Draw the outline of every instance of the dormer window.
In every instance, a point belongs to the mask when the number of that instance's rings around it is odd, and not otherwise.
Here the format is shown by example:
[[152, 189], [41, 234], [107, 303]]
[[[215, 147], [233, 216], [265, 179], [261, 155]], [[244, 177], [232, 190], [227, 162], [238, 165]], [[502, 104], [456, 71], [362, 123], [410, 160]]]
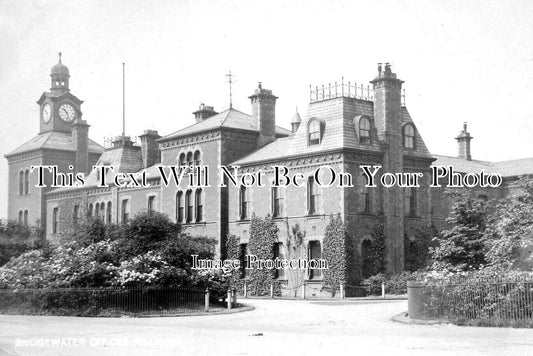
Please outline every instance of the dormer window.
[[370, 142], [370, 122], [368, 118], [364, 117], [362, 117], [359, 122], [359, 133], [360, 143], [363, 144], [369, 144]]
[[314, 119], [309, 123], [308, 128], [308, 146], [317, 145], [321, 143], [322, 132], [322, 129], [320, 121], [316, 119]]
[[404, 148], [408, 148], [413, 149], [415, 148], [415, 131], [413, 126], [409, 124], [404, 127], [403, 132], [403, 144]]

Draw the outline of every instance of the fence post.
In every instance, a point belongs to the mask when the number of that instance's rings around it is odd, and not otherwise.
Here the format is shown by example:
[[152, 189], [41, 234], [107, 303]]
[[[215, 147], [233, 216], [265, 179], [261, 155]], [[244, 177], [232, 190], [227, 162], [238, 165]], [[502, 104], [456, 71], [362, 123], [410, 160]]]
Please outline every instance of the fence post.
[[205, 312], [208, 312], [209, 310], [209, 292], [208, 288], [206, 288], [205, 293]]
[[247, 298], [247, 284], [245, 279], [244, 284], [244, 298]]
[[346, 298], [345, 297], [344, 285], [342, 284], [340, 284], [340, 298], [342, 299]]
[[385, 298], [385, 284], [383, 281], [381, 286], [382, 292], [382, 298]]
[[273, 298], [274, 296], [274, 287], [272, 283], [270, 286], [270, 298]]
[[232, 299], [233, 307], [236, 307], [237, 305], [237, 296], [236, 289], [234, 288], [232, 288], [232, 294], [233, 298]]
[[228, 289], [227, 294], [227, 309], [232, 309], [232, 298], [231, 291], [232, 290]]
[[303, 287], [302, 298], [305, 299], [306, 299], [306, 284], [304, 280]]

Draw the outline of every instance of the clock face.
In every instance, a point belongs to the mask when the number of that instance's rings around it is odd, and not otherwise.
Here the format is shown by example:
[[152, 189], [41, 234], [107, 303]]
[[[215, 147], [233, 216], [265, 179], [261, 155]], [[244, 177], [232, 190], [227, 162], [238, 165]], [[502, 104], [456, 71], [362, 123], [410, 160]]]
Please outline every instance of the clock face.
[[64, 104], [59, 107], [59, 114], [60, 118], [64, 121], [69, 122], [73, 121], [75, 117], [75, 109], [69, 104]]
[[49, 104], [45, 104], [42, 109], [42, 114], [41, 112], [42, 120], [45, 122], [43, 123], [47, 123], [50, 121], [51, 117], [51, 107]]

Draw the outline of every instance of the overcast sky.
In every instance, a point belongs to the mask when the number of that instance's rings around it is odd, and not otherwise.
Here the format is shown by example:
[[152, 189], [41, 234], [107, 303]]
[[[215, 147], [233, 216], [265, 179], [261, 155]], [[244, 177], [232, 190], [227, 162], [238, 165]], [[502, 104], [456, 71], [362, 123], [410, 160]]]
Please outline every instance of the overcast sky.
[[[456, 155], [456, 136], [466, 120], [473, 137], [472, 158], [491, 161], [533, 157], [533, 0], [495, 1], [295, 1], [208, 1], [204, 0], [182, 1], [38, 1], [0, 0], [0, 153], [7, 153], [38, 134], [39, 108], [35, 102], [50, 86], [50, 68], [57, 63], [57, 52], [63, 52], [63, 63], [69, 67], [71, 92], [85, 102], [82, 106], [83, 117], [90, 123], [90, 137], [101, 144], [106, 137], [120, 134], [122, 113], [122, 62], [126, 62], [126, 101], [127, 133], [135, 137], [145, 129], [155, 129], [164, 135], [194, 123], [192, 112], [202, 103], [214, 106], [218, 112], [227, 109], [229, 101], [225, 74], [230, 70], [235, 74], [234, 107], [250, 114], [249, 96], [260, 80], [279, 97], [276, 113], [277, 124], [288, 128], [296, 106], [303, 115], [308, 107], [309, 86], [344, 79], [366, 84], [375, 76], [378, 62], [391, 62], [398, 77], [405, 81], [407, 107], [430, 151], [436, 154]], [[7, 215], [7, 162], [3, 157], [0, 166], [0, 218]]]

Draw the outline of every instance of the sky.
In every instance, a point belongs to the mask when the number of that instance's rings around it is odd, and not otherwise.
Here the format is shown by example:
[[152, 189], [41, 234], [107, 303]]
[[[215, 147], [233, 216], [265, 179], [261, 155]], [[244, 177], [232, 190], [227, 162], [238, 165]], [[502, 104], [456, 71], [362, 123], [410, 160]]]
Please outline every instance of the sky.
[[[367, 84], [377, 74], [377, 62], [391, 62], [393, 71], [405, 82], [407, 108], [431, 153], [455, 156], [457, 152], [456, 138], [465, 120], [473, 137], [472, 154], [474, 159], [494, 161], [533, 157], [533, 0], [437, 1], [337, 1], [289, 0], [247, 1], [179, 0], [138, 1], [112, 0], [90, 1], [34, 1], [0, 0], [0, 153], [6, 154], [38, 134], [39, 126], [39, 108], [35, 101], [50, 87], [50, 69], [58, 60], [58, 51], [63, 53], [62, 62], [70, 68], [70, 91], [83, 101], [83, 117], [90, 125], [90, 137], [103, 145], [104, 137], [119, 135], [122, 130], [122, 63], [126, 62], [126, 133], [137, 137], [146, 129], [154, 129], [164, 136], [194, 123], [193, 113], [202, 102], [220, 112], [229, 107], [229, 90], [225, 75], [230, 71], [234, 74], [233, 107], [247, 113], [251, 112], [249, 97], [259, 81], [279, 97], [276, 109], [276, 124], [288, 128], [296, 108], [304, 116], [309, 102], [309, 85], [319, 85], [344, 79]], [[7, 160], [0, 159], [0, 218], [7, 216]]]

